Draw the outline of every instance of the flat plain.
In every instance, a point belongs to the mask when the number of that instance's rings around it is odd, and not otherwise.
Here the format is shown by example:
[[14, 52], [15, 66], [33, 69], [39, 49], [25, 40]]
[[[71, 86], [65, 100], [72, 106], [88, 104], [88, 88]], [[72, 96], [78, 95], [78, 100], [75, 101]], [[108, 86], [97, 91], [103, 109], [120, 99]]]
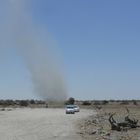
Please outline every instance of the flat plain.
[[81, 140], [81, 136], [77, 133], [78, 131], [76, 128], [77, 123], [82, 119], [86, 118], [94, 112], [91, 110], [82, 109], [80, 112], [75, 114], [75, 115], [70, 114], [66, 115], [65, 113], [65, 109], [56, 109], [44, 108], [39, 109], [23, 108], [17, 108], [19, 109], [14, 109], [2, 111], [0, 111], [0, 139], [3, 140], [67, 140]]

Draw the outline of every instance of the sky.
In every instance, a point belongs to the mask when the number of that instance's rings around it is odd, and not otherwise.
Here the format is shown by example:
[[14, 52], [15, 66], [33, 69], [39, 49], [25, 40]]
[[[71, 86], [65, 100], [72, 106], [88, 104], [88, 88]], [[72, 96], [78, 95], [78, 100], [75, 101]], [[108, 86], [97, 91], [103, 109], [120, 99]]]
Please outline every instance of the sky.
[[[30, 0], [30, 5], [28, 8], [33, 22], [49, 34], [52, 44], [56, 46], [57, 50], [61, 56], [62, 69], [65, 79], [69, 96], [78, 99], [86, 100], [91, 99], [140, 99], [140, 64], [139, 66], [140, 58], [140, 21], [139, 14], [140, 16], [139, 0], [131, 1], [133, 0], [105, 0], [34, 0]], [[32, 82], [30, 78], [29, 73], [21, 57], [14, 48], [1, 47], [0, 52], [0, 99], [33, 99], [40, 98], [35, 94], [34, 94]], [[5, 20], [5, 18], [0, 15], [1, 20]], [[7, 40], [5, 46], [9, 45]], [[49, 39], [47, 35], [45, 39]]]

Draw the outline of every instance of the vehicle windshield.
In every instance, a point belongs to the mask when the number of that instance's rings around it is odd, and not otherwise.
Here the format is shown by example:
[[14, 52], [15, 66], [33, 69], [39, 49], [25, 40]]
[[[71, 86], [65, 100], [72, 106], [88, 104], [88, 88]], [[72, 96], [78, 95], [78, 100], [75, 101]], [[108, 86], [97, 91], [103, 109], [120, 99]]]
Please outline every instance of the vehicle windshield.
[[73, 106], [66, 106], [66, 108], [70, 108], [73, 109], [75, 107]]
[[72, 109], [75, 107], [68, 107], [66, 108]]

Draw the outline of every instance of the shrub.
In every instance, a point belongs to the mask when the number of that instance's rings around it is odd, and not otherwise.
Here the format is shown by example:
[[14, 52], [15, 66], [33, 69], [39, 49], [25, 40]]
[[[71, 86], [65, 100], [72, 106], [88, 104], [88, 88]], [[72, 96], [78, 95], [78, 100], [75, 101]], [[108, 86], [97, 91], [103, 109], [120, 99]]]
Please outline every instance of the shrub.
[[82, 105], [90, 106], [91, 104], [91, 102], [87, 101], [83, 101]]
[[103, 102], [102, 100], [102, 105], [105, 105], [109, 103], [109, 101], [105, 100]]
[[137, 101], [135, 100], [132, 101], [134, 105], [138, 105]]
[[125, 100], [121, 101], [120, 105], [129, 105], [129, 101], [128, 100]]
[[32, 100], [30, 100], [30, 104], [35, 104], [35, 102], [32, 98]]
[[101, 105], [101, 102], [100, 101], [96, 101], [92, 104], [97, 105]]
[[68, 105], [69, 104], [73, 105], [75, 103], [75, 99], [71, 97], [70, 97], [66, 103]]
[[20, 106], [24, 106], [27, 107], [29, 103], [28, 102], [27, 100], [21, 100], [20, 102]]
[[4, 105], [8, 106], [13, 105], [14, 105], [14, 101], [12, 100], [5, 100], [4, 103]]

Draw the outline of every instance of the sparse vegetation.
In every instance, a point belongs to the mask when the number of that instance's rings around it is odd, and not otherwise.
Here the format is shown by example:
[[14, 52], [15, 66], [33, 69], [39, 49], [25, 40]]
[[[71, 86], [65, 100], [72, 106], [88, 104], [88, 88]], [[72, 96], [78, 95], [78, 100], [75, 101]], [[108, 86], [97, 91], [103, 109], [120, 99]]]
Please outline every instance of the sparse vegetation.
[[129, 105], [129, 104], [131, 101], [126, 100], [122, 100], [120, 103], [120, 105]]
[[93, 105], [101, 105], [101, 102], [99, 101], [94, 101]]
[[82, 105], [89, 106], [92, 104], [90, 101], [83, 101]]
[[124, 105], [124, 106], [129, 105], [133, 105], [138, 106], [140, 101], [138, 100], [92, 100], [80, 101], [76, 100], [72, 97], [71, 97], [66, 101], [61, 103], [55, 102], [48, 102], [41, 100], [33, 100], [35, 99], [27, 100], [0, 100], [0, 105], [1, 109], [3, 107], [21, 107], [19, 106], [24, 107], [22, 106], [27, 107], [40, 107], [38, 108], [43, 107], [54, 107], [55, 105], [55, 109], [57, 107], [63, 107], [65, 105], [71, 104], [75, 104], [75, 103], [79, 105], [86, 106], [91, 108], [93, 106], [91, 105], [96, 106], [100, 106], [117, 105], [121, 105], [119, 106]]
[[21, 107], [19, 106], [24, 107], [22, 106], [26, 107], [35, 106], [37, 107], [41, 105], [45, 107], [47, 106], [47, 103], [44, 101], [39, 100], [35, 100], [31, 99], [33, 100], [0, 100], [0, 107], [10, 107], [8, 106], [15, 107], [13, 106], [17, 107]]

